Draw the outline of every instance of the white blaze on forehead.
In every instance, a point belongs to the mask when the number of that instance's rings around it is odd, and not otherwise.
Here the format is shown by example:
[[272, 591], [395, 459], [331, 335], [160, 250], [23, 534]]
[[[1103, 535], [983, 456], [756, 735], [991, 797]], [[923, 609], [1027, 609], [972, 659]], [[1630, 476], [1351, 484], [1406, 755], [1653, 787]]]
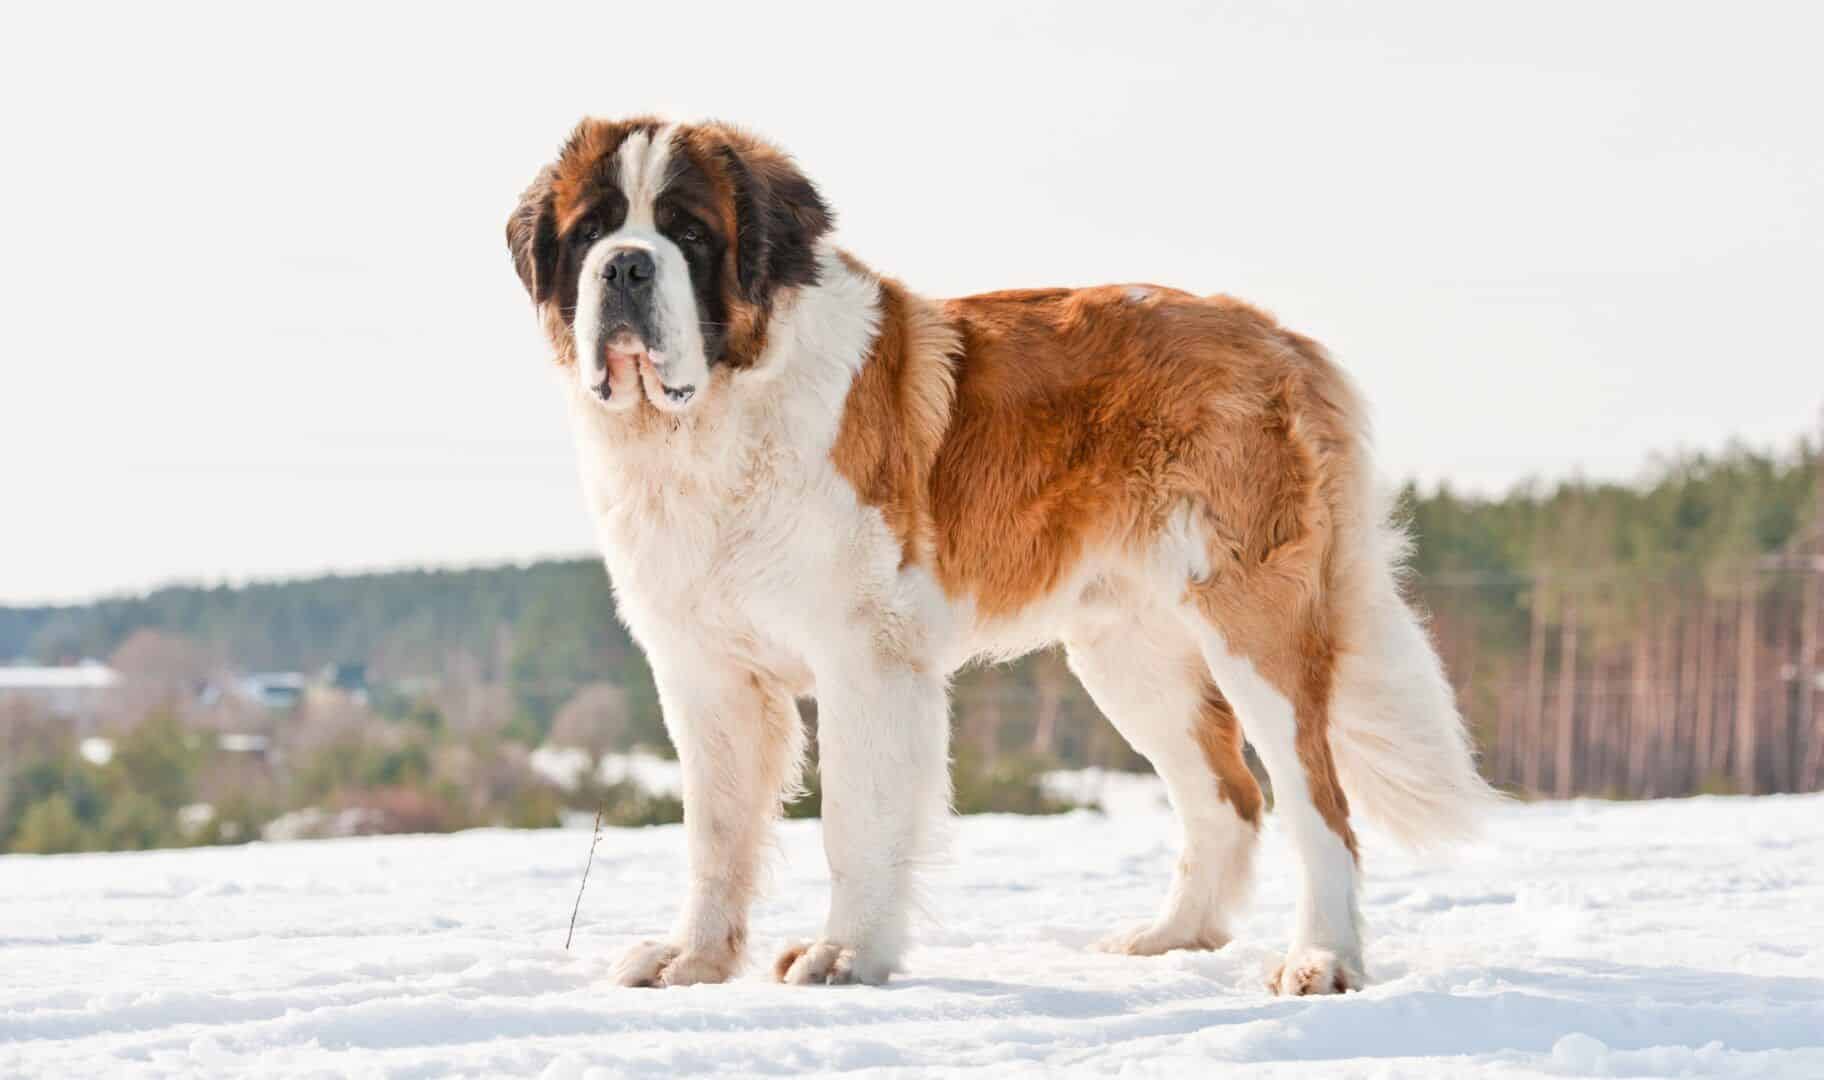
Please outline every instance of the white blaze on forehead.
[[620, 186], [628, 204], [627, 225], [651, 227], [654, 223], [655, 206], [666, 182], [677, 125], [669, 124], [651, 133], [638, 129], [624, 139], [616, 153]]

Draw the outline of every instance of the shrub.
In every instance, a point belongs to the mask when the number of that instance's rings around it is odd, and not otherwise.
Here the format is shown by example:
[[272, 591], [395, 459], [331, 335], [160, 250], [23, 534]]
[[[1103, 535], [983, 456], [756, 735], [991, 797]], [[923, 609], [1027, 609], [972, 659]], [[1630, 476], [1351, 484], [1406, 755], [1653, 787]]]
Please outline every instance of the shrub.
[[215, 816], [193, 840], [199, 844], [228, 844], [245, 843], [260, 837], [263, 826], [278, 815], [278, 809], [269, 801], [251, 792], [239, 790], [214, 804]]
[[19, 852], [49, 854], [83, 850], [84, 829], [77, 817], [70, 799], [62, 793], [54, 793], [34, 803], [25, 810], [13, 838], [12, 850]]
[[958, 748], [952, 768], [953, 804], [958, 814], [1001, 813], [1033, 815], [1056, 814], [1076, 808], [1074, 804], [1051, 797], [1043, 789], [1042, 776], [1056, 765], [1048, 759], [1034, 754], [1003, 755], [989, 760], [966, 744]]
[[128, 794], [137, 796], [150, 805], [172, 811], [193, 801], [195, 775], [203, 752], [200, 739], [183, 728], [171, 712], [159, 712], [138, 724], [116, 743], [114, 756], [104, 770], [116, 799]]
[[602, 798], [601, 804], [604, 824], [625, 827], [633, 827], [676, 823], [683, 821], [683, 806], [680, 799], [670, 795], [650, 793], [629, 780], [601, 788]]
[[[958, 814], [1001, 813], [1037, 815], [1061, 813], [1078, 808], [1076, 804], [1048, 796], [1042, 786], [1043, 775], [1056, 765], [1048, 759], [1034, 754], [1016, 754], [990, 758], [969, 743], [957, 744], [951, 770], [954, 809]], [[805, 769], [802, 794], [785, 805], [784, 816], [790, 819], [821, 817], [821, 771], [813, 761]]]
[[548, 786], [523, 788], [510, 796], [505, 807], [505, 825], [512, 828], [550, 828], [560, 825], [563, 802], [557, 792]]
[[183, 846], [185, 840], [178, 832], [173, 812], [146, 795], [128, 791], [111, 800], [108, 810], [95, 832], [95, 842], [92, 846], [100, 850], [142, 850], [159, 847]]
[[[30, 810], [51, 796], [59, 796], [79, 825], [86, 826], [99, 820], [106, 808], [107, 795], [100, 784], [98, 771], [85, 763], [66, 747], [53, 747], [38, 756], [1, 763], [0, 768], [11, 774], [0, 803], [0, 850], [38, 850], [20, 847], [17, 837]], [[58, 850], [77, 850], [73, 846]]]
[[467, 827], [471, 824], [454, 801], [437, 792], [415, 787], [396, 786], [355, 790], [346, 793], [338, 800], [340, 809], [363, 811], [364, 822], [358, 831], [365, 833], [444, 833]]

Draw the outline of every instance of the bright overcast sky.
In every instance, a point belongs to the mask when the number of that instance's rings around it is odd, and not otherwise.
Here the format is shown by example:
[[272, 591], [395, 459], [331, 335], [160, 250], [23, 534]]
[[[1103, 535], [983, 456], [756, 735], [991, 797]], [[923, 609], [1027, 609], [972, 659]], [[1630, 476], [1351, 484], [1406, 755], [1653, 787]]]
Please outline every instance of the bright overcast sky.
[[1250, 298], [1327, 343], [1367, 389], [1388, 475], [1493, 492], [1528, 476], [1638, 476], [1658, 450], [1791, 444], [1824, 405], [1824, 154], [1823, 5], [1569, 3], [1301, 5], [1266, 15], [1258, 4], [842, 4], [815, 12], [785, 4], [596, 3], [569, 9], [240, 4], [208, 12], [162, 5], [11, 4], [0, 17], [1, 289], [3, 515], [0, 602], [83, 597], [162, 583], [524, 558], [591, 548], [561, 403], [501, 233], [517, 194], [580, 115], [652, 111], [737, 120], [793, 150], [839, 212], [839, 238], [863, 259], [935, 296], [1015, 286], [1142, 280]]

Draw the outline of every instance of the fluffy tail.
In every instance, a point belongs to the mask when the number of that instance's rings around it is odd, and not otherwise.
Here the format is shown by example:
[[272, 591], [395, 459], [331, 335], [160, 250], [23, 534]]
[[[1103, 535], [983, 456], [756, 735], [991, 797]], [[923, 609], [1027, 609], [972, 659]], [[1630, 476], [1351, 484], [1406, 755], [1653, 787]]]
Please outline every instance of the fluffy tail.
[[1409, 544], [1402, 529], [1391, 520], [1387, 499], [1363, 492], [1362, 510], [1343, 532], [1335, 582], [1343, 608], [1343, 647], [1336, 672], [1328, 731], [1338, 776], [1351, 805], [1411, 849], [1433, 848], [1472, 837], [1486, 814], [1503, 799], [1478, 773], [1473, 744], [1458, 711], [1453, 690], [1422, 622], [1400, 594], [1399, 577]]

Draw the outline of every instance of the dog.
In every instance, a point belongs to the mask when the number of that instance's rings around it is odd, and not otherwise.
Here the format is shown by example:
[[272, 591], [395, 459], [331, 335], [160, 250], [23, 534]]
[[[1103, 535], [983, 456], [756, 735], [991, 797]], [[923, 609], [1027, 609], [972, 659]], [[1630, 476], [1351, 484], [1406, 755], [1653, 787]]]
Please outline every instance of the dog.
[[969, 660], [1007, 658], [1059, 643], [1095, 704], [1160, 774], [1182, 827], [1182, 853], [1161, 911], [1103, 944], [1129, 955], [1224, 946], [1247, 895], [1265, 800], [1243, 756], [1244, 735], [1256, 750], [1303, 867], [1290, 949], [1268, 984], [1277, 994], [1337, 993], [1364, 985], [1355, 807], [1416, 846], [1467, 836], [1490, 800], [1434, 646], [1398, 588], [1405, 541], [1374, 481], [1364, 403], [1321, 346], [1239, 300], [1147, 285], [1015, 290], [948, 300], [926, 299], [831, 244], [832, 210], [791, 157], [741, 128], [645, 118], [582, 121], [523, 194], [505, 229], [514, 265], [550, 340], [618, 613], [647, 655], [681, 766], [690, 883], [672, 936], [633, 947], [615, 970], [625, 986], [670, 986], [728, 980], [743, 965], [750, 908], [771, 826], [797, 782], [805, 743], [796, 698], [815, 696], [831, 901], [821, 937], [780, 954], [773, 973], [786, 984], [884, 983], [902, 962], [917, 869], [932, 855], [949, 814], [947, 678]]

